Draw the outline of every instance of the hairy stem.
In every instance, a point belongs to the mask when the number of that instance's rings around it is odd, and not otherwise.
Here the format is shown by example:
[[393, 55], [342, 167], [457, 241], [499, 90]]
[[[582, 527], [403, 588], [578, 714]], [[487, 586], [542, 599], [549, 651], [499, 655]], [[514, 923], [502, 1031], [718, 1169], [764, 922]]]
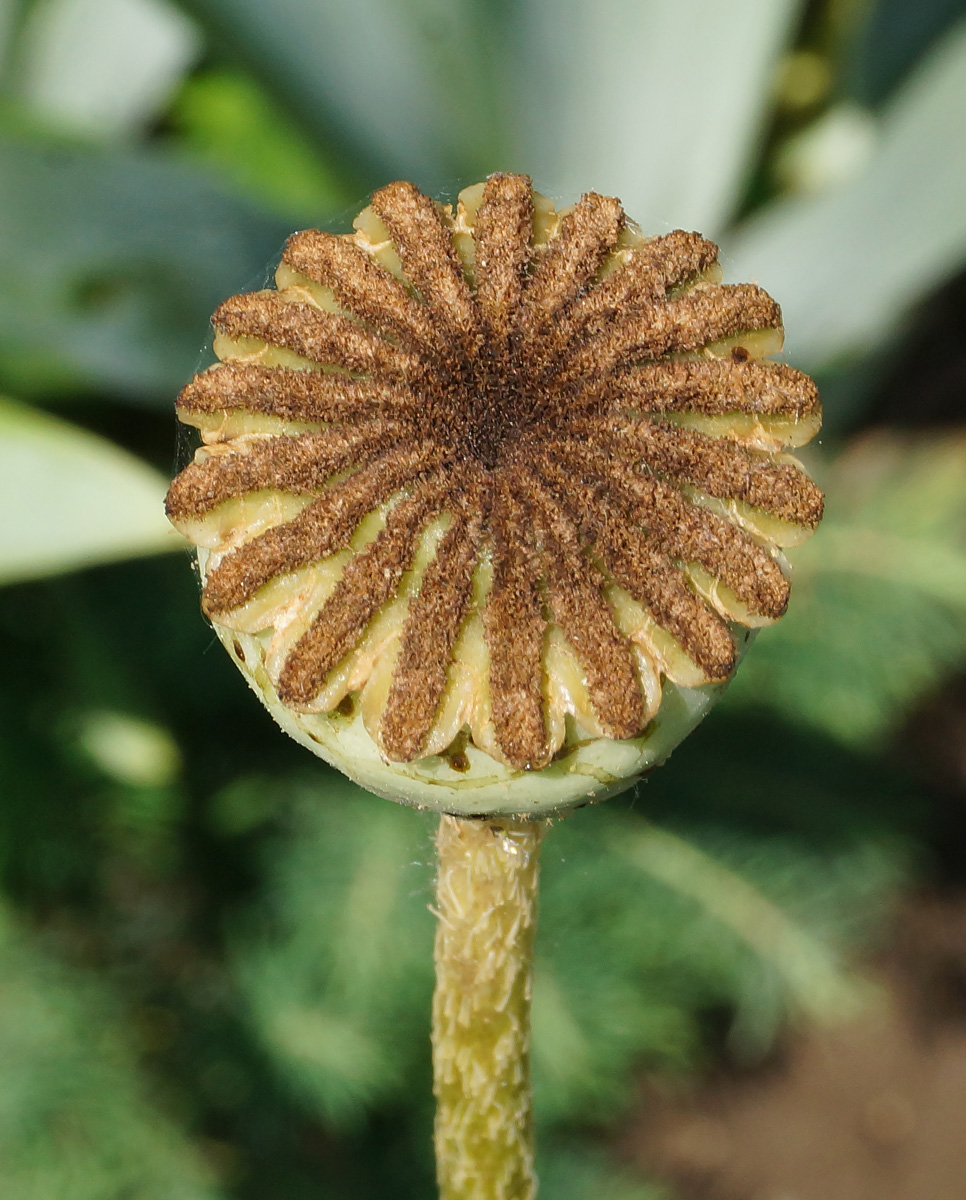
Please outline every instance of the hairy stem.
[[441, 1200], [531, 1200], [536, 1195], [529, 1065], [531, 983], [539, 852], [547, 822], [496, 818], [472, 821], [443, 815], [438, 832], [437, 930], [435, 943], [436, 987], [433, 1005], [434, 1090], [437, 1100], [435, 1144]]

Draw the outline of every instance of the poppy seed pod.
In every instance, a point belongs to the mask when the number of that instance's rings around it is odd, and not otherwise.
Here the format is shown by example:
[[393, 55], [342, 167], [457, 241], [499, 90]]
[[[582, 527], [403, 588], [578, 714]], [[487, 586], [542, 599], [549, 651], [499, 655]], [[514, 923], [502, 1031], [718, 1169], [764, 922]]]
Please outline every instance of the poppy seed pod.
[[454, 211], [401, 182], [378, 190], [346, 236], [309, 230], [289, 238], [272, 289], [229, 298], [214, 314], [216, 365], [195, 377], [177, 401], [181, 420], [200, 429], [203, 444], [168, 492], [168, 517], [199, 547], [205, 614], [283, 729], [368, 789], [403, 802], [461, 815], [542, 815], [618, 791], [665, 758], [702, 717], [730, 677], [750, 631], [779, 619], [788, 601], [787, 567], [780, 549], [809, 537], [821, 517], [823, 496], [788, 450], [806, 443], [821, 425], [816, 389], [806, 375], [771, 358], [782, 347], [781, 310], [760, 287], [721, 284], [715, 244], [692, 232], [645, 237], [613, 198], [591, 193], [559, 212], [520, 175], [499, 174], [462, 192]]

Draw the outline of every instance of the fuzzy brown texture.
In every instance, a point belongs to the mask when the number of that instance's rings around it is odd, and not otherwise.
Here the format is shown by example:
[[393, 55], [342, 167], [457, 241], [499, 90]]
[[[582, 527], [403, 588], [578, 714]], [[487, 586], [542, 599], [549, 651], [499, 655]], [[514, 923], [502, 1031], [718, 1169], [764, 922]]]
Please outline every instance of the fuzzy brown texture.
[[646, 306], [663, 300], [669, 287], [695, 276], [713, 264], [717, 257], [717, 245], [696, 234], [678, 230], [657, 239], [640, 248], [621, 269], [613, 272], [597, 286], [585, 291], [565, 314], [561, 314], [561, 335], [572, 340], [596, 336], [620, 314], [640, 310]]
[[436, 515], [446, 496], [448, 480], [443, 476], [434, 476], [418, 489], [416, 495], [399, 503], [390, 513], [385, 527], [375, 540], [349, 562], [333, 593], [291, 653], [281, 674], [278, 691], [283, 703], [306, 705], [310, 703], [324, 685], [327, 675], [340, 663], [359, 640], [359, 631], [364, 629], [382, 606], [394, 595], [417, 547], [421, 529]]
[[629, 462], [643, 461], [654, 475], [682, 483], [693, 484], [714, 497], [737, 500], [803, 527], [814, 528], [822, 518], [823, 494], [800, 468], [787, 463], [775, 463], [772, 456], [759, 451], [740, 449], [721, 439], [656, 421], [629, 421], [617, 419], [609, 424], [617, 436], [612, 444], [615, 453]]
[[480, 338], [477, 307], [465, 277], [449, 231], [442, 222], [437, 206], [408, 182], [396, 182], [376, 192], [372, 198], [372, 206], [386, 225], [396, 244], [404, 269], [441, 336], [439, 340], [445, 344], [447, 334], [460, 350], [472, 353]]
[[168, 495], [167, 508], [169, 516], [202, 515], [229, 499], [275, 489], [297, 494], [310, 494], [321, 489], [331, 476], [352, 466], [368, 466], [383, 452], [398, 444], [399, 429], [370, 419], [347, 429], [340, 428], [323, 434], [309, 434], [263, 441], [246, 451], [226, 456], [217, 455], [189, 465], [174, 481]]
[[517, 322], [525, 338], [532, 329], [539, 330], [577, 298], [602, 264], [605, 256], [614, 246], [623, 224], [623, 215], [619, 201], [590, 192], [582, 198], [561, 221], [559, 231], [537, 260], [534, 270], [526, 279]]
[[269, 530], [227, 554], [208, 575], [202, 597], [203, 610], [210, 616], [229, 611], [248, 601], [269, 581], [333, 554], [346, 546], [362, 518], [382, 504], [432, 460], [435, 450], [398, 444], [367, 470], [358, 472], [341, 482], [327, 488], [320, 497], [290, 521]]
[[307, 423], [326, 423], [364, 420], [378, 410], [382, 421], [396, 409], [412, 418], [419, 404], [419, 396], [409, 386], [370, 378], [351, 378], [341, 374], [326, 374], [281, 367], [268, 368], [252, 364], [229, 363], [218, 365], [196, 376], [182, 391], [177, 402], [179, 416], [190, 423], [193, 414], [229, 413], [235, 411], [269, 414], [283, 420]]
[[447, 672], [455, 642], [471, 601], [473, 569], [476, 565], [485, 513], [482, 507], [482, 489], [476, 484], [470, 486], [458, 507], [454, 523], [444, 537], [415, 597], [410, 603], [407, 622], [384, 711], [380, 730], [383, 747], [396, 761], [410, 761], [419, 756], [445, 688]]
[[498, 341], [504, 339], [518, 311], [530, 257], [530, 233], [533, 217], [532, 191], [528, 180], [521, 176], [506, 175], [497, 178], [488, 190], [487, 201], [478, 214], [475, 230], [475, 273], [477, 281], [477, 298], [484, 319], [488, 324], [491, 339]]
[[[572, 444], [550, 447], [539, 471], [573, 521], [591, 540], [607, 539], [606, 531], [596, 525], [602, 512], [611, 516], [615, 529], [635, 530], [640, 541], [646, 536], [649, 547], [673, 560], [697, 563], [731, 589], [756, 614], [770, 618], [780, 618], [788, 603], [789, 583], [769, 552], [726, 520], [687, 502], [674, 487], [628, 468], [622, 469], [597, 453]], [[600, 486], [594, 483], [593, 471], [610, 475], [610, 485], [602, 497]], [[591, 474], [585, 479], [582, 473], [589, 465]]]
[[539, 483], [531, 478], [525, 484], [524, 491], [533, 501], [534, 532], [541, 548], [542, 569], [551, 614], [573, 646], [586, 671], [587, 684], [595, 710], [608, 736], [615, 738], [631, 737], [643, 727], [645, 705], [630, 646], [615, 625], [612, 613], [602, 594], [604, 580], [600, 572], [583, 553], [583, 545], [577, 529]]
[[401, 348], [390, 344], [377, 334], [340, 315], [320, 311], [309, 303], [295, 300], [287, 302], [276, 292], [264, 291], [230, 298], [219, 307], [212, 318], [215, 329], [232, 339], [257, 338], [291, 351], [310, 361], [333, 365], [352, 372], [384, 372], [403, 377], [418, 366], [418, 359]]
[[[789, 589], [773, 546], [696, 501], [702, 496], [745, 505], [808, 532], [822, 516], [822, 494], [795, 463], [742, 442], [742, 434], [714, 436], [672, 423], [674, 413], [723, 418], [735, 413], [793, 423], [818, 416], [817, 393], [809, 378], [782, 363], [758, 361], [741, 344], [741, 334], [780, 326], [780, 308], [760, 287], [709, 282], [717, 247], [699, 235], [680, 230], [645, 241], [628, 230], [619, 201], [590, 192], [557, 219], [547, 242], [533, 244], [534, 196], [528, 177], [496, 174], [487, 181], [473, 227], [473, 260], [464, 270], [448, 213], [408, 183], [394, 183], [374, 194], [371, 205], [397, 251], [404, 280], [382, 265], [364, 238], [307, 231], [292, 236], [283, 255], [291, 288], [232, 297], [214, 315], [215, 328], [247, 358], [266, 343], [297, 354], [315, 370], [235, 360], [197, 375], [178, 399], [182, 419], [215, 431], [217, 414], [259, 414], [297, 425], [234, 442], [236, 426], [173, 483], [167, 509], [175, 523], [203, 519], [225, 502], [266, 490], [307, 496], [299, 514], [227, 550], [209, 570], [202, 605], [216, 619], [251, 600], [265, 584], [347, 548], [362, 517], [388, 505], [385, 530], [352, 557], [332, 595], [290, 650], [277, 684], [281, 699], [295, 709], [308, 709], [406, 579], [426, 523], [444, 513], [450, 524], [408, 601], [380, 729], [383, 750], [399, 762], [420, 757], [442, 700], [459, 631], [478, 603], [489, 662], [489, 701], [495, 742], [505, 763], [535, 770], [550, 762], [544, 658], [550, 629], [558, 626], [579, 662], [599, 725], [613, 738], [639, 734], [648, 713], [631, 643], [616, 625], [604, 589], [616, 582], [678, 643], [709, 680], [725, 679], [734, 667], [735, 644], [727, 622], [697, 591], [688, 573], [692, 563], [733, 594], [756, 620], [773, 620], [785, 610]], [[493, 579], [485, 596], [474, 601], [474, 572], [485, 564]], [[738, 342], [717, 354], [704, 349], [728, 337]]]
[[670, 360], [640, 365], [602, 385], [601, 389], [628, 406], [649, 412], [697, 412], [708, 416], [737, 412], [802, 419], [813, 415], [818, 407], [818, 392], [812, 380], [801, 372], [782, 363], [705, 359], [701, 360]]
[[287, 243], [282, 261], [310, 279], [331, 287], [340, 303], [373, 328], [413, 348], [432, 346], [436, 340], [436, 330], [433, 321], [422, 305], [410, 295], [398, 280], [379, 266], [359, 247], [339, 236], [309, 229], [293, 235]]
[[527, 504], [518, 498], [509, 480], [501, 474], [495, 481], [491, 516], [494, 562], [494, 581], [483, 610], [483, 623], [491, 660], [490, 679], [493, 718], [498, 742], [509, 761], [531, 770], [547, 764], [552, 752], [547, 740], [543, 708], [541, 655], [547, 625], [540, 594], [540, 565], [532, 549], [533, 522]]

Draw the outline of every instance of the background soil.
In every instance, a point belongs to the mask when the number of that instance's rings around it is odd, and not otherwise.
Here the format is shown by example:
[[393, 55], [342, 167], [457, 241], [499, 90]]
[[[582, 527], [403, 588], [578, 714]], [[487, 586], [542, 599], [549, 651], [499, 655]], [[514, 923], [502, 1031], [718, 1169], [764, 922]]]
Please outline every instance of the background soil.
[[755, 1073], [720, 1077], [688, 1095], [649, 1086], [627, 1144], [636, 1165], [673, 1183], [684, 1200], [962, 1200], [966, 1190], [966, 894], [915, 900], [901, 913], [894, 945], [870, 973], [883, 988], [877, 1005], [856, 1024], [790, 1040], [776, 1060]]
[[966, 1192], [966, 679], [959, 677], [917, 710], [898, 740], [932, 790], [937, 809], [929, 874], [939, 882], [929, 894], [908, 897], [900, 906], [885, 947], [866, 972], [881, 988], [878, 1002], [855, 1024], [790, 1037], [770, 1062], [755, 1071], [724, 1073], [689, 1093], [648, 1083], [623, 1145], [637, 1168], [672, 1183], [682, 1200], [963, 1200]]

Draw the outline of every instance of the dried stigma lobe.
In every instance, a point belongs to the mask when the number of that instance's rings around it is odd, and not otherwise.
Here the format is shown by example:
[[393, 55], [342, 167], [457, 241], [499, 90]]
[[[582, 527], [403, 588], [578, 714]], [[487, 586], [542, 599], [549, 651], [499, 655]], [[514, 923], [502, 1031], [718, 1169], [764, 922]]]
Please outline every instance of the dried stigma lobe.
[[716, 245], [691, 232], [644, 238], [614, 199], [591, 193], [559, 213], [523, 176], [497, 175], [462, 192], [455, 213], [400, 181], [377, 191], [348, 236], [309, 230], [289, 238], [273, 289], [229, 298], [214, 315], [219, 364], [195, 377], [178, 399], [180, 420], [200, 429], [204, 445], [168, 492], [169, 519], [198, 545], [204, 578], [203, 609], [272, 713], [290, 734], [364, 786], [393, 799], [462, 814], [543, 813], [614, 792], [663, 759], [701, 717], [732, 673], [748, 629], [774, 622], [785, 611], [789, 588], [779, 548], [807, 538], [822, 516], [822, 494], [786, 449], [807, 443], [821, 424], [816, 388], [804, 374], [767, 358], [782, 348], [780, 309], [761, 288], [721, 284]]

